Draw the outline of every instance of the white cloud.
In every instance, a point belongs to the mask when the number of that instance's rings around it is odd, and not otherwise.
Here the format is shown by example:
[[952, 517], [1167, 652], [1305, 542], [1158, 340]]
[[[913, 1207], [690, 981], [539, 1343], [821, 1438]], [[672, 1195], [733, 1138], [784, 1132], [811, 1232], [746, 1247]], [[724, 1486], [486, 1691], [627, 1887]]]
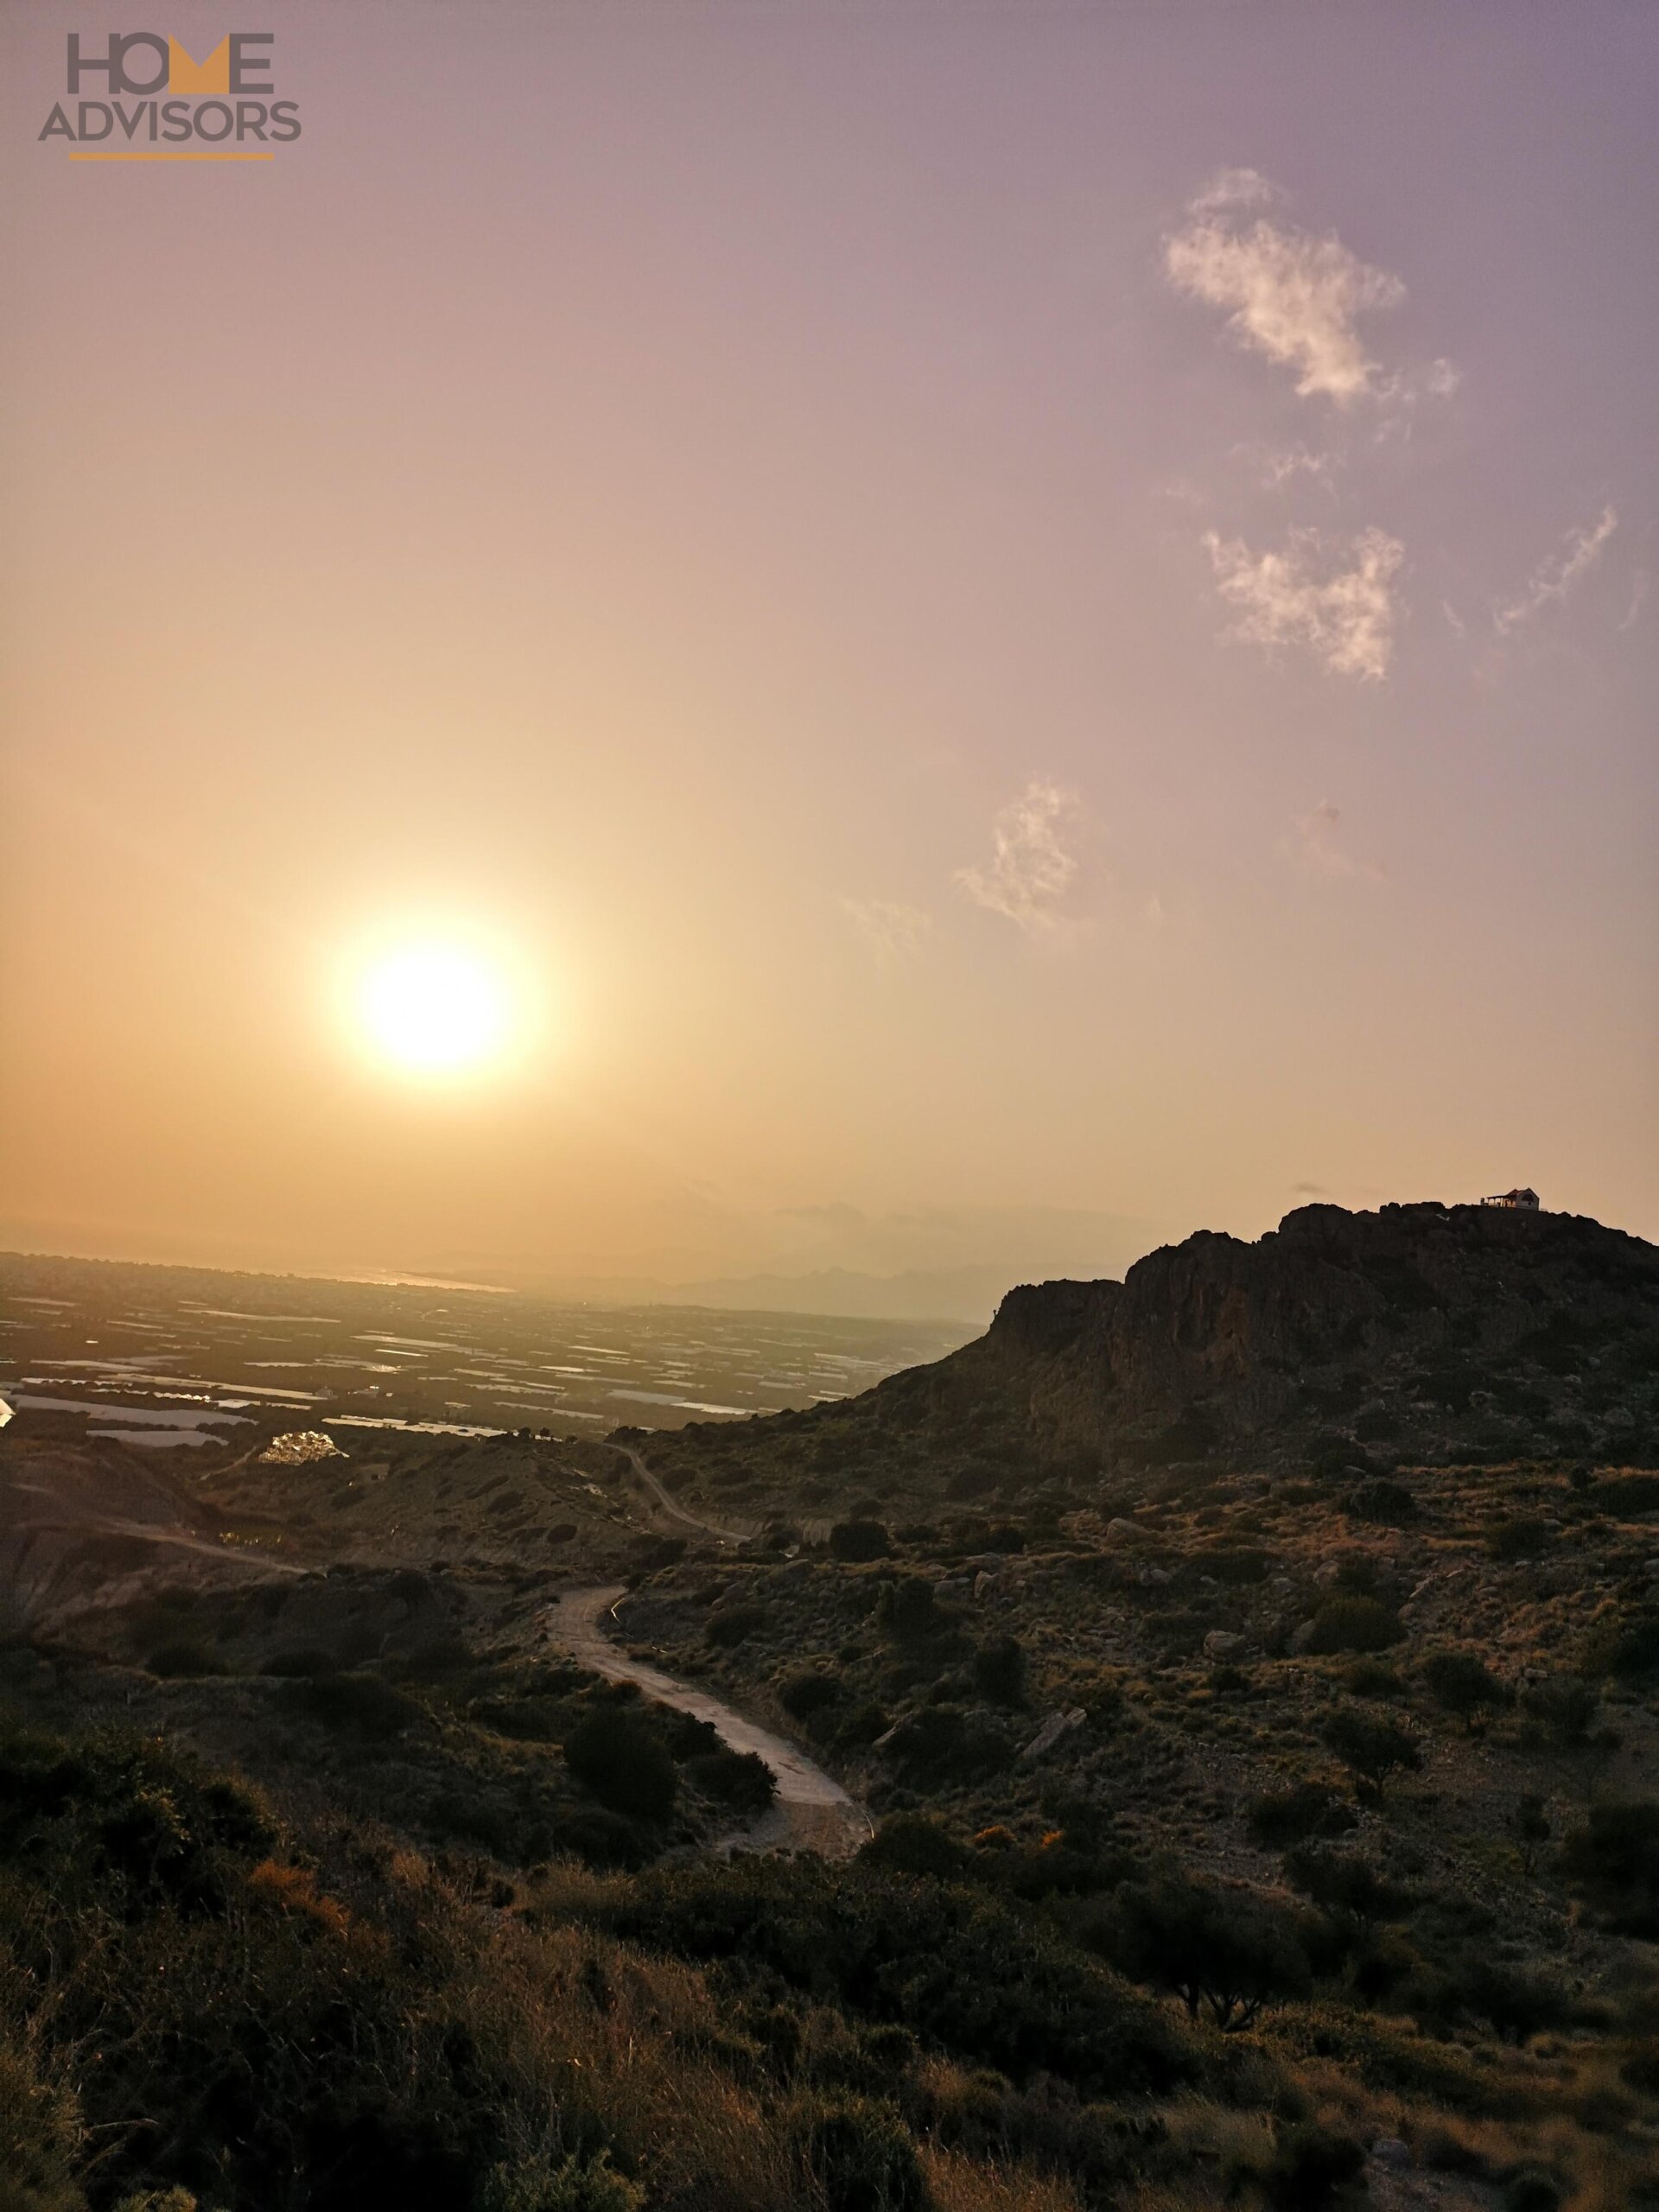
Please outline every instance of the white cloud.
[[1345, 462], [1339, 454], [1315, 453], [1301, 443], [1294, 448], [1278, 448], [1256, 444], [1240, 446], [1235, 449], [1239, 458], [1251, 467], [1263, 488], [1276, 491], [1299, 476], [1306, 475], [1327, 491], [1334, 491], [1333, 475]]
[[1193, 215], [1217, 213], [1238, 207], [1263, 206], [1283, 200], [1284, 191], [1252, 168], [1221, 169], [1192, 200], [1189, 211]]
[[1495, 626], [1500, 633], [1508, 634], [1529, 624], [1549, 605], [1565, 601], [1599, 560], [1603, 549], [1618, 525], [1616, 510], [1609, 504], [1594, 524], [1569, 531], [1560, 551], [1541, 563], [1517, 599], [1496, 612]]
[[925, 912], [899, 902], [882, 899], [859, 899], [843, 897], [840, 903], [844, 912], [851, 918], [878, 961], [884, 965], [916, 957], [924, 950], [935, 928], [932, 917]]
[[954, 881], [978, 903], [1028, 931], [1040, 931], [1058, 922], [1058, 906], [1076, 873], [1078, 862], [1060, 840], [1060, 827], [1077, 809], [1076, 796], [1051, 784], [1036, 780], [997, 814], [993, 825], [993, 854], [988, 868], [957, 870]]
[[1205, 538], [1222, 594], [1240, 613], [1230, 636], [1271, 649], [1283, 645], [1304, 647], [1330, 672], [1376, 681], [1384, 677], [1392, 656], [1395, 606], [1392, 582], [1404, 556], [1401, 543], [1375, 527], [1352, 541], [1346, 568], [1325, 563], [1321, 534], [1311, 529], [1294, 531], [1286, 551], [1254, 554], [1242, 541], [1224, 541], [1213, 531]]
[[1387, 873], [1379, 862], [1358, 860], [1345, 849], [1339, 839], [1340, 810], [1329, 801], [1322, 801], [1308, 812], [1293, 819], [1294, 837], [1283, 849], [1306, 872], [1329, 879], [1361, 878], [1381, 880]]
[[[1395, 307], [1405, 296], [1400, 278], [1363, 262], [1335, 237], [1319, 238], [1261, 216], [1247, 222], [1244, 213], [1278, 196], [1255, 171], [1225, 171], [1190, 203], [1185, 226], [1166, 242], [1165, 267], [1170, 280], [1182, 293], [1227, 312], [1230, 327], [1243, 344], [1295, 371], [1299, 394], [1328, 396], [1339, 405], [1394, 390], [1366, 352], [1357, 327], [1360, 316]], [[1449, 373], [1449, 365], [1436, 364], [1439, 377]]]

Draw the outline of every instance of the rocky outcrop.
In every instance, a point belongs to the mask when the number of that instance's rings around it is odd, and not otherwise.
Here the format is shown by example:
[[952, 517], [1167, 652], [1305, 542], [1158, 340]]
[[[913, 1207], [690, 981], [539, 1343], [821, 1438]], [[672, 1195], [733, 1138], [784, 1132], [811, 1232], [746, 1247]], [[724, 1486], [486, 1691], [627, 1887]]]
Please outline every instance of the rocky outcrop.
[[1303, 1207], [1254, 1243], [1206, 1231], [1146, 1256], [1118, 1283], [1053, 1282], [1010, 1291], [985, 1337], [934, 1367], [891, 1379], [873, 1397], [901, 1421], [926, 1413], [966, 1429], [1007, 1414], [1044, 1454], [1082, 1452], [1152, 1465], [1206, 1461], [1221, 1453], [1269, 1465], [1324, 1451], [1338, 1459], [1395, 1456], [1614, 1454], [1639, 1464], [1659, 1450], [1659, 1248], [1580, 1217], [1422, 1203], [1355, 1213], [1329, 1205]]

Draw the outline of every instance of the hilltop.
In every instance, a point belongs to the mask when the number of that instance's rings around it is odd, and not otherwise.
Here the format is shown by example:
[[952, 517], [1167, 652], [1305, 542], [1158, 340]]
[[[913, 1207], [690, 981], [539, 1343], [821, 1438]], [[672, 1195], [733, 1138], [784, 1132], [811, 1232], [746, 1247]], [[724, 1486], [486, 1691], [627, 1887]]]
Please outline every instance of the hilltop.
[[955, 1496], [1022, 1497], [1046, 1482], [1058, 1494], [1114, 1476], [1175, 1467], [1375, 1473], [1398, 1461], [1423, 1465], [1599, 1457], [1640, 1465], [1659, 1462], [1659, 1248], [1580, 1217], [1415, 1203], [1358, 1213], [1325, 1205], [1300, 1208], [1254, 1243], [1205, 1231], [1140, 1260], [1121, 1281], [1055, 1281], [1010, 1290], [985, 1335], [931, 1365], [904, 1370], [849, 1402], [728, 1428], [693, 1423], [658, 1454], [695, 1492], [820, 1510], [881, 1483]]

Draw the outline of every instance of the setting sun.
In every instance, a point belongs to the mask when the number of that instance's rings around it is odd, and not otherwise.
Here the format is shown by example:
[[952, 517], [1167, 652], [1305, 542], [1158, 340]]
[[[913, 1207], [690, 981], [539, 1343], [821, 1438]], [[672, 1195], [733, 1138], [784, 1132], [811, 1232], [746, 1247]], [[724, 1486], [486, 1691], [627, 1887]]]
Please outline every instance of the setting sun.
[[502, 966], [473, 948], [442, 940], [424, 940], [380, 952], [368, 962], [358, 977], [354, 1009], [362, 1033], [377, 1057], [407, 1072], [428, 1076], [457, 1075], [480, 1068], [502, 1056], [518, 1021], [516, 995]]

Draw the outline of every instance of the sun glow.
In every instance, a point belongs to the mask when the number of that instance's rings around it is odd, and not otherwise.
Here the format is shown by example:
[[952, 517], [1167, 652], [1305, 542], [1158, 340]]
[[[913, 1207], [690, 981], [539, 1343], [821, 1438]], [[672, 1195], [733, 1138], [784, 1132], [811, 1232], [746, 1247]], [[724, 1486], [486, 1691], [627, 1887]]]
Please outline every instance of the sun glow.
[[378, 951], [364, 964], [357, 977], [353, 1010], [356, 1024], [375, 1055], [404, 1072], [433, 1077], [460, 1076], [481, 1070], [502, 1059], [520, 1025], [521, 1007], [505, 963], [464, 943], [436, 938], [405, 943]]

